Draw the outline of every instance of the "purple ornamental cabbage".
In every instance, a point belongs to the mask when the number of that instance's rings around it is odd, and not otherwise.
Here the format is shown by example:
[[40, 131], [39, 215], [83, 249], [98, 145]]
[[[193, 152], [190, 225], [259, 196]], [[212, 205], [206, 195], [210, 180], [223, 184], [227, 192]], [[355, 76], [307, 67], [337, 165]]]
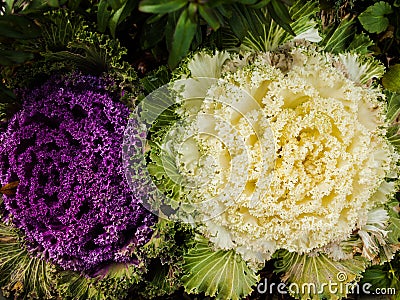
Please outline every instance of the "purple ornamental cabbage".
[[113, 101], [113, 95], [106, 90], [107, 83], [104, 79], [78, 74], [68, 76], [53, 78], [40, 87], [30, 91], [22, 91], [23, 107], [10, 121], [7, 130], [0, 136], [0, 180], [2, 185], [19, 180], [16, 196], [4, 196], [5, 208], [9, 213], [13, 223], [25, 233], [27, 247], [33, 252], [38, 252], [51, 261], [65, 269], [92, 272], [105, 265], [114, 262], [134, 263], [138, 260], [132, 255], [133, 251], [148, 241], [152, 233], [151, 227], [156, 218], [140, 205], [140, 201], [148, 191], [137, 186], [133, 195], [124, 179], [121, 154], [124, 130], [129, 113], [128, 107], [119, 102]]

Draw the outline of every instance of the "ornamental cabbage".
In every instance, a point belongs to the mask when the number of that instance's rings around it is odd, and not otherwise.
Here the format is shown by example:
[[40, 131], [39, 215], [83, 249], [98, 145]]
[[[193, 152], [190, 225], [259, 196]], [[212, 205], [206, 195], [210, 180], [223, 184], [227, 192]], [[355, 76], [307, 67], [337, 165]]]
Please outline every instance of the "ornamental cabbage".
[[75, 73], [71, 75], [54, 77], [41, 86], [32, 90], [20, 92], [23, 101], [23, 107], [8, 123], [7, 129], [0, 137], [0, 177], [1, 183], [19, 182], [15, 195], [4, 196], [4, 204], [10, 220], [23, 231], [27, 248], [32, 254], [36, 254], [65, 269], [90, 273], [110, 263], [137, 263], [139, 248], [149, 240], [152, 233], [151, 227], [155, 222], [155, 217], [142, 207], [140, 203], [146, 191], [137, 188], [133, 195], [124, 179], [122, 161], [122, 142], [129, 111], [125, 105], [115, 100], [117, 96], [107, 90], [111, 82], [97, 77]]
[[[198, 229], [219, 249], [233, 249], [254, 265], [260, 266], [280, 248], [303, 255], [318, 251], [332, 254], [339, 243], [347, 240], [360, 229], [363, 241], [371, 240], [367, 232], [370, 224], [376, 222], [380, 224], [372, 236], [380, 239], [378, 245], [383, 246], [388, 217], [383, 209], [377, 214], [368, 214], [371, 210], [384, 205], [393, 194], [396, 184], [389, 178], [397, 178], [396, 163], [398, 159], [393, 147], [385, 137], [387, 125], [385, 118], [386, 107], [381, 90], [370, 86], [372, 78], [382, 73], [382, 66], [372, 70], [371, 64], [366, 66], [355, 54], [338, 56], [321, 52], [310, 46], [295, 46], [268, 53], [245, 53], [241, 56], [230, 55], [224, 52], [212, 54], [200, 52], [188, 62], [186, 72], [173, 86], [180, 94], [182, 120], [167, 134], [162, 147], [169, 158], [174, 157], [176, 167], [185, 179], [183, 202], [191, 203], [196, 209], [194, 215], [199, 225]], [[371, 261], [377, 254], [377, 245], [365, 242], [363, 255]], [[379, 217], [378, 221], [371, 220], [375, 215]]]

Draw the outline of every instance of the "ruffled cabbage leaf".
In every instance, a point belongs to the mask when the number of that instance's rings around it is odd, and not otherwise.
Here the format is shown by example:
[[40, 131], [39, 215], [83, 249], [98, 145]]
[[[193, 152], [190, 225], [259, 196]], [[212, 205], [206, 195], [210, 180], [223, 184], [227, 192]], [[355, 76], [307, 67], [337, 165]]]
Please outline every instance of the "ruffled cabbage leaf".
[[202, 236], [196, 236], [193, 246], [184, 256], [185, 261], [183, 265], [184, 274], [182, 281], [186, 292], [191, 293], [199, 293], [203, 292], [208, 296], [214, 297], [217, 299], [229, 299], [238, 300], [248, 295], [253, 291], [252, 287], [259, 281], [259, 277], [254, 270], [249, 267], [239, 254], [232, 250], [227, 251], [219, 250], [215, 251], [209, 246], [209, 242]]

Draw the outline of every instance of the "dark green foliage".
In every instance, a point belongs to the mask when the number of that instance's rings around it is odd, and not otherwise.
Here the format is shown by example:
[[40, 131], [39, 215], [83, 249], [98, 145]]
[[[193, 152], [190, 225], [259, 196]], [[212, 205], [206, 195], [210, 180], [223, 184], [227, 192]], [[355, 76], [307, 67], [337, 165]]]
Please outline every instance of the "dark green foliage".
[[47, 13], [45, 16], [42, 32], [41, 45], [41, 51], [45, 53], [66, 50], [70, 42], [74, 41], [77, 35], [84, 31], [88, 29], [88, 25], [84, 21], [83, 17], [67, 10], [58, 10]]
[[165, 66], [161, 66], [160, 68], [150, 73], [145, 77], [141, 79], [141, 83], [144, 89], [146, 94], [148, 94], [160, 87], [169, 83], [171, 76], [169, 71]]
[[[321, 7], [325, 13], [324, 17], [325, 21], [329, 21], [329, 27], [333, 28], [339, 24], [344, 17], [353, 21], [352, 31], [356, 34], [364, 34], [368, 36], [372, 42], [369, 49], [378, 58], [387, 66], [399, 63], [400, 51], [400, 2], [396, 0], [379, 1], [373, 0], [354, 0], [348, 1], [341, 0], [337, 1], [321, 1]], [[331, 18], [326, 17], [331, 15]], [[351, 37], [348, 39], [351, 41]]]
[[[245, 32], [243, 32], [244, 38], [242, 44], [242, 48], [248, 49], [254, 51], [270, 51], [275, 49], [279, 46], [290, 40], [293, 36], [288, 32], [279, 27], [270, 15], [265, 11], [256, 11], [254, 15], [247, 14], [243, 14], [241, 10], [237, 13], [242, 17], [238, 18], [243, 22], [247, 23], [251, 26], [246, 26], [240, 25], [239, 28], [250, 28]], [[300, 34], [310, 29], [315, 28], [317, 24], [315, 20], [317, 12], [319, 11], [318, 4], [316, 1], [306, 1], [298, 0], [290, 7], [289, 11], [290, 17], [294, 20], [291, 24], [295, 35]], [[232, 28], [236, 28], [235, 27], [232, 23]]]
[[111, 35], [115, 38], [116, 30], [117, 26], [127, 18], [137, 6], [139, 0], [128, 0], [116, 1], [100, 0], [98, 4], [97, 17], [97, 26], [99, 31], [103, 33], [109, 28]]
[[147, 257], [153, 259], [148, 267], [148, 271], [144, 278], [147, 279], [134, 290], [147, 299], [151, 297], [168, 295], [174, 292], [181, 286], [182, 268], [184, 261], [183, 255], [189, 248], [192, 240], [194, 236], [194, 232], [190, 225], [176, 222], [169, 221], [161, 218], [158, 224], [157, 224], [152, 238], [150, 242], [144, 246], [143, 250]]
[[[127, 49], [121, 46], [118, 40], [112, 39], [104, 34], [93, 32], [90, 23], [86, 22], [82, 16], [67, 10], [62, 9], [45, 13], [41, 18], [42, 26], [39, 38], [31, 42], [30, 47], [35, 49], [37, 59], [33, 61], [17, 67], [4, 67], [2, 71], [5, 87], [10, 89], [31, 87], [44, 81], [54, 73], [64, 73], [77, 69], [86, 73], [101, 75], [105, 73], [115, 81], [115, 87], [119, 92], [124, 91], [121, 95], [123, 99], [130, 106], [136, 97], [137, 89], [137, 76], [135, 71], [124, 58], [127, 53]], [[0, 108], [0, 114], [6, 115], [6, 110], [13, 108], [9, 104], [6, 108], [3, 104]], [[11, 95], [11, 91], [4, 89], [5, 93]], [[9, 99], [6, 103], [12, 103]]]
[[[243, 22], [238, 22], [238, 13], [250, 16], [249, 20], [259, 13], [260, 9], [267, 10], [270, 16], [282, 27], [291, 34], [295, 34], [290, 25], [292, 21], [287, 6], [280, 0], [248, 0], [214, 1], [194, 2], [186, 0], [171, 0], [167, 1], [155, 0], [142, 0], [139, 5], [139, 9], [144, 12], [154, 14], [146, 20], [149, 27], [144, 27], [142, 42], [143, 47], [150, 48], [164, 41], [169, 52], [168, 64], [171, 68], [175, 68], [184, 56], [185, 57], [191, 49], [195, 49], [197, 45], [205, 42], [212, 31], [217, 31], [226, 28], [230, 28], [237, 38], [241, 40], [249, 29]], [[165, 28], [165, 31], [160, 35], [160, 28]]]
[[7, 118], [11, 117], [18, 109], [19, 108], [19, 104], [14, 94], [1, 82], [0, 83], [0, 119]]
[[41, 34], [40, 28], [31, 20], [25, 16], [9, 15], [0, 16], [0, 65], [7, 66], [16, 65], [21, 64], [28, 60], [33, 59], [33, 53], [26, 51], [27, 46], [33, 39], [38, 38]]
[[386, 30], [389, 24], [389, 19], [385, 16], [394, 12], [393, 11], [392, 8], [388, 2], [380, 1], [370, 6], [362, 13], [358, 17], [361, 24], [368, 32], [373, 33], [380, 33]]
[[346, 19], [342, 20], [338, 26], [336, 26], [333, 23], [326, 31], [326, 35], [324, 39], [321, 43], [325, 48], [328, 52], [339, 53], [344, 52], [349, 44], [350, 44], [354, 37], [354, 20], [346, 18]]
[[377, 289], [381, 289], [383, 288], [387, 289], [392, 288], [398, 291], [400, 288], [400, 280], [399, 282], [400, 274], [400, 254], [397, 255], [393, 262], [380, 266], [374, 266], [367, 269], [363, 276], [361, 283], [367, 283], [372, 285], [368, 290], [372, 292]]
[[396, 65], [391, 66], [382, 79], [382, 83], [385, 88], [391, 91], [396, 93], [400, 93], [400, 64], [396, 64]]

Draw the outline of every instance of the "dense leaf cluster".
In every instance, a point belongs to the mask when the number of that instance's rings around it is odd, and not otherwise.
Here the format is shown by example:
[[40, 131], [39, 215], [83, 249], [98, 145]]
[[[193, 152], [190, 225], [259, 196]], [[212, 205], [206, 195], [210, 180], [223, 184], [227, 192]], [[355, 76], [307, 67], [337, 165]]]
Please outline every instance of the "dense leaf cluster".
[[123, 177], [121, 148], [124, 130], [129, 111], [122, 103], [114, 101], [114, 96], [106, 90], [107, 82], [96, 77], [74, 74], [66, 77], [56, 77], [36, 89], [23, 91], [20, 95], [24, 101], [22, 110], [9, 121], [6, 132], [1, 136], [0, 157], [1, 183], [19, 182], [15, 195], [5, 195], [4, 201], [7, 212], [15, 225], [25, 233], [28, 248], [34, 253], [38, 253], [48, 260], [67, 270], [94, 272], [108, 263], [137, 263], [137, 258], [132, 254], [147, 242], [152, 232], [151, 227], [155, 220], [153, 216], [139, 205], [143, 196], [137, 188], [138, 194], [132, 194]]

